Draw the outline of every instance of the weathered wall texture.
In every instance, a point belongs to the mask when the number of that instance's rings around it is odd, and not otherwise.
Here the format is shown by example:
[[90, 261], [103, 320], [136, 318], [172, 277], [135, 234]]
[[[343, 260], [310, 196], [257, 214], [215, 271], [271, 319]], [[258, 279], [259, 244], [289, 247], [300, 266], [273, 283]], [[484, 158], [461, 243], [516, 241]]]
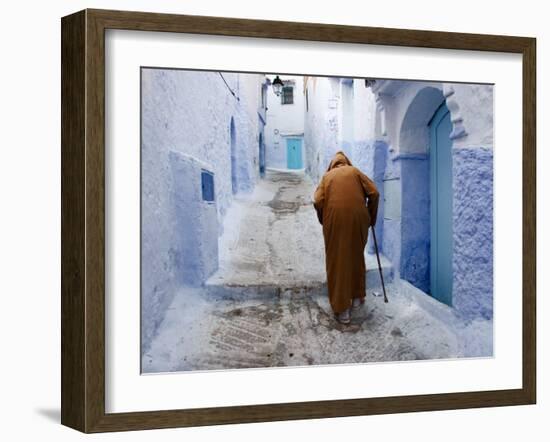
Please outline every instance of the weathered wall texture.
[[[266, 135], [266, 167], [280, 169], [287, 169], [287, 154], [286, 137], [304, 137], [304, 113], [305, 107], [303, 81], [303, 76], [280, 76], [283, 81], [293, 81], [294, 89], [293, 104], [281, 104], [281, 96], [276, 96], [270, 86], [267, 91], [267, 105], [265, 135]], [[303, 151], [302, 154], [303, 162], [305, 162], [305, 156]], [[268, 76], [273, 82], [274, 76]]]
[[[254, 74], [221, 73], [178, 70], [142, 69], [141, 205], [141, 246], [142, 346], [146, 348], [173, 297], [175, 285], [181, 282], [195, 286], [213, 270], [210, 257], [217, 247], [217, 236], [222, 233], [222, 220], [233, 199], [231, 157], [231, 143], [230, 126], [233, 118], [235, 129], [235, 175], [238, 192], [251, 191], [258, 177], [259, 134], [263, 130], [258, 114], [260, 104], [262, 76]], [[203, 168], [214, 174], [215, 203], [204, 203], [200, 191], [200, 172]], [[194, 232], [183, 231], [184, 226], [193, 226]], [[191, 217], [191, 223], [183, 223], [184, 217]]]
[[493, 87], [489, 85], [477, 85], [450, 84], [444, 86], [447, 105], [451, 113], [453, 124], [453, 194], [453, 305], [467, 317], [481, 316], [487, 318], [493, 318], [493, 132]]
[[454, 245], [453, 266], [454, 277], [453, 281], [454, 299], [453, 305], [467, 316], [472, 317], [478, 315], [488, 318], [493, 317], [493, 148], [483, 146], [478, 148], [474, 147], [454, 147], [453, 152], [453, 206], [453, 241]]
[[399, 158], [401, 165], [401, 208], [401, 253], [399, 269], [400, 276], [428, 294], [430, 290], [430, 236], [431, 232], [430, 225], [430, 191], [428, 154], [402, 154]]

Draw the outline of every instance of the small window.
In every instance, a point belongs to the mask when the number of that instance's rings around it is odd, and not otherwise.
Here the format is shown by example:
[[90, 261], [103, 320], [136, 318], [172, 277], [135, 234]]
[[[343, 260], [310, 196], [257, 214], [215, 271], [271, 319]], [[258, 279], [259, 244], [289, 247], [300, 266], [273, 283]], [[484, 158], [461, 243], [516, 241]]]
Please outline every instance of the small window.
[[281, 104], [293, 104], [293, 91], [294, 87], [292, 86], [283, 86], [281, 95], [282, 99]]
[[214, 178], [213, 173], [205, 170], [201, 170], [201, 175], [202, 197], [203, 201], [214, 202]]

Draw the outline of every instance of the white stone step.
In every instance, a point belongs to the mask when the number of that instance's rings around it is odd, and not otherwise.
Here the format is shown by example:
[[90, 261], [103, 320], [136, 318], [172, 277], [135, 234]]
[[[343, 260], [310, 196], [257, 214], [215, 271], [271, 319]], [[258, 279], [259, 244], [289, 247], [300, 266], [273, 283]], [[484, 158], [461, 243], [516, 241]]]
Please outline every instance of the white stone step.
[[[249, 272], [236, 273], [229, 275], [216, 273], [205, 282], [206, 295], [221, 299], [259, 299], [291, 294], [296, 296], [317, 293], [326, 294], [326, 275], [315, 278], [301, 278], [299, 274], [294, 278], [289, 278], [287, 274], [279, 280], [275, 277], [268, 277], [260, 274], [254, 275]], [[367, 292], [377, 291], [381, 290], [381, 280], [375, 255], [365, 254], [365, 260], [367, 269], [366, 276], [366, 286]], [[394, 279], [394, 273], [392, 263], [382, 254], [380, 260], [385, 284], [391, 284]]]

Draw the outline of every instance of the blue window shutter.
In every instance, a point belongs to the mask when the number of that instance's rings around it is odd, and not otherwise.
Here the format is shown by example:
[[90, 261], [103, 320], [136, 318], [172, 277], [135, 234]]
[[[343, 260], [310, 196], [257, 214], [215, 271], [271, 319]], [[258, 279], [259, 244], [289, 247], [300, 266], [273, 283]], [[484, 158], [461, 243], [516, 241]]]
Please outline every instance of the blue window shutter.
[[211, 202], [215, 201], [214, 184], [214, 178], [213, 173], [202, 169], [201, 174], [202, 197], [203, 201]]

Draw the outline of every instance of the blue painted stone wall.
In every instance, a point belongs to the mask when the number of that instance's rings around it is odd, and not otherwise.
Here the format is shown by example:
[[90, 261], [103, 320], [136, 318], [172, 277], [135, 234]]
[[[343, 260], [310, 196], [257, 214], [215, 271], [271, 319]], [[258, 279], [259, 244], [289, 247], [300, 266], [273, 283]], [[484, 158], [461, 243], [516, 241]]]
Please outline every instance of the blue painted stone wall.
[[401, 158], [402, 195], [401, 238], [401, 262], [400, 273], [401, 277], [427, 293], [429, 293], [430, 283], [430, 196], [429, 163], [427, 154], [403, 154]]
[[[172, 173], [173, 191], [172, 195], [175, 224], [175, 230], [176, 241], [172, 246], [172, 251], [176, 273], [175, 278], [178, 283], [188, 286], [200, 286], [218, 267], [218, 227], [216, 201], [204, 201], [202, 193], [201, 172], [204, 170], [210, 172], [211, 167], [187, 155], [178, 152], [170, 151], [169, 158]], [[214, 183], [217, 181], [214, 173]]]
[[453, 191], [454, 195], [453, 206], [453, 306], [466, 317], [477, 317], [492, 318], [493, 314], [493, 150], [487, 147], [471, 148], [453, 147]]
[[[210, 259], [222, 230], [222, 220], [233, 199], [231, 172], [230, 123], [233, 117], [236, 133], [237, 179], [240, 192], [251, 191], [259, 176], [258, 139], [261, 130], [258, 113], [261, 77], [255, 74], [223, 73], [227, 86], [218, 72], [152, 69], [143, 69], [142, 73], [141, 214], [141, 264], [142, 352], [147, 348], [180, 284], [197, 285], [210, 273], [215, 262]], [[199, 179], [201, 166], [214, 173], [215, 204], [204, 205], [194, 198], [200, 195]], [[185, 207], [190, 203], [194, 210]]]
[[[379, 251], [383, 253], [384, 231], [384, 178], [386, 167], [388, 148], [386, 142], [379, 140], [370, 140], [372, 141], [355, 142], [350, 150], [350, 158], [353, 164], [373, 180], [380, 194], [377, 220], [375, 229]], [[375, 253], [374, 244], [371, 231], [369, 229], [369, 236], [366, 249], [370, 254]]]

